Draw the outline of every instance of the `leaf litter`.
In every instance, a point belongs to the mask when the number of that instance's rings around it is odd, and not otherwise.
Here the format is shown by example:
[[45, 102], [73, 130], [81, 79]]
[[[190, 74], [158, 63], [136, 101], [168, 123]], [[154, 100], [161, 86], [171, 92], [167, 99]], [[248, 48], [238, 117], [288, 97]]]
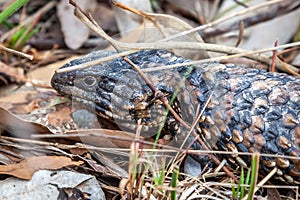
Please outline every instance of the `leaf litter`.
[[[41, 90], [37, 87], [37, 92], [45, 94], [45, 102], [40, 99], [43, 95], [34, 95], [25, 92], [18, 97], [14, 96], [8, 97], [8, 100], [2, 102], [1, 116], [7, 120], [1, 120], [2, 124], [1, 125], [7, 130], [12, 130], [11, 133], [17, 132], [22, 134], [17, 134], [19, 138], [31, 138], [27, 141], [20, 141], [15, 143], [21, 146], [17, 146], [12, 150], [19, 154], [18, 150], [27, 144], [34, 143], [40, 140], [44, 140], [48, 141], [46, 152], [51, 153], [56, 152], [56, 154], [70, 156], [67, 150], [71, 151], [71, 146], [67, 146], [70, 142], [70, 138], [74, 139], [73, 131], [77, 134], [87, 134], [91, 142], [92, 141], [96, 141], [98, 136], [109, 139], [114, 140], [114, 142], [118, 142], [118, 135], [121, 138], [126, 138], [126, 132], [118, 132], [113, 130], [101, 131], [103, 130], [93, 131], [90, 127], [90, 130], [77, 132], [78, 130], [75, 124], [70, 126], [62, 126], [62, 124], [72, 124], [72, 114], [73, 110], [68, 107], [68, 103], [63, 100], [62, 101], [58, 100], [58, 103], [53, 106], [50, 106], [50, 110], [48, 105], [51, 105], [59, 99], [55, 94], [50, 94], [43, 89]], [[156, 41], [172, 35], [176, 33], [188, 30], [192, 28], [191, 26], [185, 26], [183, 22], [179, 22], [176, 18], [159, 14], [153, 14], [147, 13], [146, 15], [151, 18], [154, 18], [158, 25], [153, 27], [152, 20], [148, 18], [144, 18], [146, 26], [152, 26], [149, 32], [145, 34], [148, 41]], [[125, 140], [118, 143], [122, 144], [113, 144], [117, 146], [127, 147], [135, 139], [134, 134], [128, 133], [127, 145], [123, 145]], [[102, 165], [95, 165], [90, 163], [95, 160], [91, 157], [84, 161], [90, 164], [96, 172], [101, 172]], [[198, 188], [198, 192], [208, 188], [206, 185], [190, 177], [197, 186]], [[178, 40], [181, 41], [186, 42], [187, 38], [191, 38], [191, 41], [197, 41], [201, 43], [202, 41], [198, 39], [199, 34], [193, 34], [194, 36]], [[52, 134], [54, 137], [54, 141], [60, 141], [62, 145], [55, 149], [55, 144], [50, 142], [51, 138], [46, 138]], [[92, 143], [88, 148], [92, 149], [99, 146], [101, 147], [108, 141], [104, 140], [103, 143]], [[155, 186], [151, 185], [147, 185], [148, 187], [152, 187], [156, 197], [161, 195]], [[31, 118], [31, 122], [20, 118], [24, 116], [27, 114], [35, 117]], [[147, 189], [143, 186], [143, 195], [147, 197]], [[36, 140], [31, 137], [34, 133], [39, 133]], [[78, 146], [74, 145], [72, 149], [81, 149], [80, 145]], [[124, 192], [129, 191], [128, 186], [124, 186]], [[83, 152], [83, 155], [87, 155], [93, 151]], [[36, 116], [37, 110], [41, 110], [45, 107], [45, 111], [40, 111]], [[150, 38], [156, 34], [160, 36], [157, 38]], [[47, 76], [48, 80], [44, 83], [48, 82], [52, 72]], [[190, 187], [190, 183], [186, 189], [183, 185], [182, 189], [186, 190]], [[41, 144], [34, 144], [40, 147], [39, 149], [44, 146]], [[112, 135], [115, 134], [115, 138], [111, 137], [112, 138], [107, 137]], [[34, 157], [34, 153], [25, 151], [30, 154]], [[107, 136], [99, 136], [104, 132]], [[59, 135], [67, 135], [63, 137], [59, 139]], [[100, 158], [97, 162], [101, 162], [104, 158]], [[74, 140], [80, 143], [80, 135], [78, 140]], [[62, 133], [69, 133], [69, 139], [67, 134], [60, 134]], [[217, 195], [212, 191], [211, 195]], [[150, 194], [150, 198], [154, 198], [154, 196]], [[14, 101], [10, 102], [9, 103], [9, 98]], [[41, 122], [48, 122], [48, 125]], [[147, 177], [145, 173], [144, 175], [151, 180], [151, 177]], [[58, 64], [57, 68], [63, 64]], [[67, 144], [63, 149], [63, 144]], [[117, 177], [122, 175], [117, 173]], [[112, 189], [110, 190], [115, 190], [117, 186]], [[111, 167], [111, 171], [113, 172], [113, 167]], [[39, 99], [37, 102], [34, 98]], [[225, 196], [219, 195], [220, 198]], [[176, 21], [180, 23], [172, 23]], [[20, 97], [20, 101], [16, 100]], [[52, 125], [52, 129], [48, 128]], [[24, 133], [28, 134], [24, 137]], [[5, 142], [1, 144], [5, 146]], [[194, 190], [194, 198], [196, 192]], [[14, 113], [8, 112], [8, 110], [13, 112]], [[201, 194], [198, 198], [202, 197]], [[22, 109], [23, 105], [25, 109]], [[55, 119], [56, 115], [58, 119]], [[45, 135], [44, 139], [42, 135]], [[85, 142], [84, 142], [86, 144], [90, 144]], [[193, 195], [189, 197], [192, 198]], [[9, 128], [13, 127], [13, 129]], [[116, 151], [115, 155], [117, 155]]]

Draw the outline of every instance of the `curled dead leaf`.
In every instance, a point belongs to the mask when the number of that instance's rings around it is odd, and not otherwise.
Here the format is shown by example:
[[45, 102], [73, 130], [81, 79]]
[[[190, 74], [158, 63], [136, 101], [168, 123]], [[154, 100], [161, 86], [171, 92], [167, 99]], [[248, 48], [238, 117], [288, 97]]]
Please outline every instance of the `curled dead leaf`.
[[51, 169], [53, 170], [68, 166], [78, 166], [84, 163], [82, 162], [84, 161], [78, 161], [76, 162], [71, 160], [70, 158], [62, 156], [42, 156], [38, 157], [32, 157], [22, 161], [20, 163], [14, 164], [4, 165], [0, 165], [0, 174], [6, 174], [14, 176], [18, 178], [29, 180], [36, 171], [43, 169]]

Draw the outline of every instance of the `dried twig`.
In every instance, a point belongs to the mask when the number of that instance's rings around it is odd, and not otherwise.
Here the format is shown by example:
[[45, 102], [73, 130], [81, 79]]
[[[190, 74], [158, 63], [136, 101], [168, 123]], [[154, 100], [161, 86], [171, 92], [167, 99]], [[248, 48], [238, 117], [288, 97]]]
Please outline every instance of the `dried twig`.
[[[210, 28], [206, 28], [196, 27], [200, 33], [203, 38], [208, 38], [226, 33], [233, 30], [238, 30], [240, 21], [243, 21], [244, 25], [244, 28], [246, 28], [256, 24], [270, 20], [281, 15], [287, 14], [296, 9], [300, 7], [300, 1], [296, 0], [274, 0], [259, 4], [255, 6], [250, 7], [239, 12], [233, 14], [227, 17], [221, 18], [209, 24], [211, 25]], [[224, 25], [221, 24], [222, 22], [227, 21], [233, 18], [238, 17], [236, 16], [241, 16], [241, 18], [232, 21], [228, 24]], [[251, 16], [245, 14], [251, 13], [251, 12], [255, 13]], [[269, 9], [261, 9], [267, 7]]]
[[26, 54], [16, 50], [8, 48], [0, 44], [0, 51], [5, 51], [9, 53], [16, 54], [14, 55], [20, 56], [26, 58], [30, 60], [33, 60], [33, 56], [28, 54]]
[[[176, 49], [174, 48], [183, 49], [195, 49], [212, 51], [221, 53], [232, 54], [237, 54], [228, 57], [228, 58], [239, 57], [243, 56], [257, 61], [262, 62], [268, 65], [272, 62], [268, 57], [258, 53], [275, 50], [272, 48], [256, 51], [248, 51], [243, 49], [214, 44], [201, 43], [181, 42], [168, 42], [161, 40], [156, 42], [148, 43], [136, 43], [138, 44], [130, 43], [125, 43], [117, 41], [108, 36], [101, 27], [92, 20], [91, 21], [91, 17], [85, 14], [78, 9], [75, 9], [75, 15], [84, 23], [90, 28], [108, 41], [114, 46], [118, 49], [128, 50], [149, 49]], [[294, 72], [294, 74], [298, 74], [298, 69], [292, 66], [277, 59], [275, 65], [278, 69], [289, 72], [289, 73]], [[222, 59], [226, 59], [227, 57], [222, 56], [217, 58], [207, 59], [198, 63], [203, 62], [218, 61]], [[278, 46], [277, 49], [282, 48], [290, 47], [292, 46], [296, 46], [300, 44], [300, 43], [295, 43]], [[69, 1], [75, 5], [73, 1]]]

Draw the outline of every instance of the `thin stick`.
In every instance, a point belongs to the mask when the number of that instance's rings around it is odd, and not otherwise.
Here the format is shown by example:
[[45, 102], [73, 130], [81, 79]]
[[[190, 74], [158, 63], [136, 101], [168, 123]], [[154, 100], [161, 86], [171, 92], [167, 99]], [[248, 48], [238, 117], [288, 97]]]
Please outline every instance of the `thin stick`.
[[[239, 48], [223, 46], [221, 45], [201, 43], [179, 42], [164, 42], [161, 40], [156, 42], [148, 43], [128, 43], [120, 42], [109, 37], [99, 25], [95, 25], [95, 22], [91, 22], [90, 17], [83, 13], [76, 7], [75, 11], [75, 15], [84, 23], [90, 28], [111, 43], [115, 47], [118, 49], [128, 50], [136, 49], [134, 50], [143, 49], [172, 49], [176, 48], [181, 49], [196, 49], [205, 50], [224, 53], [229, 54], [241, 54], [239, 55], [234, 55], [234, 57], [239, 57], [244, 56], [251, 59], [264, 63], [268, 65], [271, 62], [269, 58], [261, 54], [257, 55], [253, 54], [261, 53], [267, 51], [273, 50], [272, 48], [268, 48], [268, 50], [264, 50], [256, 51], [247, 51]], [[298, 69], [288, 64], [282, 62], [277, 59], [276, 66], [278, 69], [290, 72], [292, 71], [298, 74]], [[295, 46], [300, 44], [300, 42], [295, 42], [295, 43], [284, 45], [279, 46], [276, 48], [285, 48], [290, 45]], [[283, 66], [288, 66], [288, 69]], [[221, 58], [224, 59], [224, 57]]]
[[18, 56], [20, 56], [26, 58], [30, 60], [33, 60], [34, 57], [32, 55], [26, 54], [16, 50], [8, 48], [0, 44], [0, 51], [3, 50], [1, 51], [6, 51], [6, 52], [14, 54]]

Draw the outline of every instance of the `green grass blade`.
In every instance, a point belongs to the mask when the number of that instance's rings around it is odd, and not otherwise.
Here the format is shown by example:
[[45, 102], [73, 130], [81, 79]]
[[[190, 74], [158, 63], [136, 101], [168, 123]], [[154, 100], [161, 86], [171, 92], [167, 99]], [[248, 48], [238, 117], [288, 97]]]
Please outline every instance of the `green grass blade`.
[[[37, 33], [38, 33], [39, 29], [39, 27], [37, 27], [24, 36], [22, 35], [20, 43], [17, 48], [21, 49], [31, 37]], [[26, 30], [24, 34], [28, 31]]]
[[25, 32], [25, 28], [19, 27], [19, 30], [14, 34], [12, 36], [10, 40], [10, 44], [12, 48], [14, 48], [16, 44], [24, 33]]
[[245, 188], [247, 187], [243, 186], [240, 186], [244, 184], [245, 184], [246, 180], [245, 179], [244, 173], [244, 169], [242, 166], [241, 170], [240, 181], [239, 185], [240, 189], [239, 188], [240, 194], [240, 198], [243, 198], [245, 195]]
[[4, 21], [14, 13], [21, 7], [28, 2], [30, 1], [28, 0], [17, 0], [13, 3], [7, 8], [2, 12], [0, 14], [0, 24]]
[[171, 187], [176, 190], [172, 191], [171, 192], [171, 200], [176, 200], [176, 191], [178, 180], [179, 173], [179, 169], [178, 166], [174, 166], [173, 172], [172, 174]]
[[251, 166], [251, 173], [250, 186], [247, 200], [252, 200], [254, 195], [254, 192], [256, 185], [258, 175], [259, 159], [259, 154], [254, 154], [252, 159]]
[[232, 189], [232, 196], [233, 200], [239, 199], [238, 198], [238, 191], [235, 187], [235, 183], [232, 179], [231, 181], [232, 187], [231, 185]]

